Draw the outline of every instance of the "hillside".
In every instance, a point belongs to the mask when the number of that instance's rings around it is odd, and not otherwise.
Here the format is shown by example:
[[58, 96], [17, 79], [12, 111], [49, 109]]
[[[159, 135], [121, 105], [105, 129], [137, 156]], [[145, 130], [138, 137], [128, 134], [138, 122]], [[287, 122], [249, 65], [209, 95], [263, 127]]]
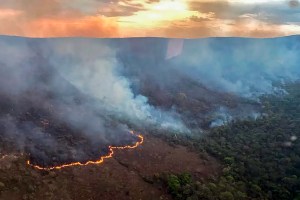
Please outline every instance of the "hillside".
[[[300, 36], [267, 39], [223, 38], [195, 39], [191, 40], [158, 38], [91, 39], [80, 38], [35, 39], [0, 36], [0, 199], [83, 199], [160, 199], [293, 199], [299, 195], [299, 160], [298, 156], [299, 120]], [[41, 168], [65, 166], [59, 170], [39, 170], [26, 164], [28, 162]]]

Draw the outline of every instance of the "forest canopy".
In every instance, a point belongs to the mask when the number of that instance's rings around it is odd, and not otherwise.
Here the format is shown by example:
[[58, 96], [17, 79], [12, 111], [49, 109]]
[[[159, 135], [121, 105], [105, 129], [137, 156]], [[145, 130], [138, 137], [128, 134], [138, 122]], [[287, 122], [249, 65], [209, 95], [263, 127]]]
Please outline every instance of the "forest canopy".
[[276, 96], [270, 95], [262, 97], [261, 101], [264, 106], [264, 115], [256, 119], [241, 120], [237, 120], [223, 126], [212, 129], [211, 132], [200, 139], [180, 138], [179, 142], [184, 144], [200, 152], [205, 152], [219, 159], [222, 164], [222, 171], [219, 177], [213, 177], [208, 180], [202, 181], [192, 180], [191, 176], [181, 174], [177, 175], [162, 176], [171, 194], [177, 199], [266, 199], [300, 199], [300, 143], [299, 139], [300, 135], [300, 83], [296, 83], [285, 86], [288, 95], [280, 96]]

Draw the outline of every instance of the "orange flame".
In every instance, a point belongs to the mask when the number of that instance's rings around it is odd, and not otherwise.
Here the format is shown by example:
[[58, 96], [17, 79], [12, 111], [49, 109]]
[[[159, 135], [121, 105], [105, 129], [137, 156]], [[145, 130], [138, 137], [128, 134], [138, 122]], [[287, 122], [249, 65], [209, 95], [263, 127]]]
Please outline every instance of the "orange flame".
[[[92, 164], [99, 164], [103, 163], [105, 159], [112, 158], [112, 157], [114, 153], [113, 149], [132, 149], [136, 148], [143, 143], [144, 139], [145, 138], [141, 135], [136, 135], [139, 139], [139, 141], [138, 141], [132, 146], [126, 145], [128, 146], [123, 146], [119, 147], [109, 146], [109, 154], [105, 156], [101, 156], [98, 160], [94, 161], [87, 161], [86, 163], [76, 162], [65, 164], [60, 165], [51, 167], [42, 167], [38, 165], [34, 165], [29, 161], [31, 160], [27, 160], [27, 164], [39, 170], [56, 170], [68, 167], [75, 166], [84, 166]], [[132, 130], [130, 133], [134, 135], [135, 135], [135, 134]]]

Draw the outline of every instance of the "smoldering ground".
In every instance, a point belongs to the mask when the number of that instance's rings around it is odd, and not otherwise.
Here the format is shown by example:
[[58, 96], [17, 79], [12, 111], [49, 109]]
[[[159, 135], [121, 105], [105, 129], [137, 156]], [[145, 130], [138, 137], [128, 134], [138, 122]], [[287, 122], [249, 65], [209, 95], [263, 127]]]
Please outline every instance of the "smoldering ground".
[[147, 131], [174, 132], [188, 134], [196, 134], [209, 127], [221, 125], [227, 120], [249, 117], [255, 118], [260, 115], [260, 107], [259, 96], [270, 93], [285, 94], [280, 85], [286, 82], [299, 80], [300, 75], [299, 62], [299, 37], [268, 39], [216, 38], [193, 40], [174, 40], [154, 38], [110, 39], [30, 39], [11, 37], [0, 37], [0, 50], [1, 139], [3, 144], [12, 144], [22, 151], [30, 154], [33, 161], [42, 165], [51, 165], [73, 161], [84, 161], [97, 158], [108, 151], [108, 145], [118, 145], [133, 144], [137, 139], [129, 133], [130, 127]]
[[1, 46], [1, 99], [1, 138], [4, 144], [12, 144], [19, 150], [30, 154], [32, 161], [41, 165], [46, 166], [74, 161], [84, 161], [97, 158], [103, 154], [108, 154], [108, 145], [115, 145], [115, 146], [134, 143], [137, 139], [129, 134], [129, 128], [124, 124], [119, 123], [107, 114], [103, 114], [102, 104], [87, 97], [78, 90], [67, 81], [50, 65], [48, 60], [41, 54], [41, 50], [37, 43], [29, 41], [23, 41], [14, 43], [14, 41], [2, 41]]
[[29, 154], [33, 164], [48, 166], [77, 161], [84, 162], [91, 159], [98, 159], [100, 155], [107, 154], [110, 146], [121, 146], [133, 144], [139, 139], [131, 134], [127, 124], [132, 124], [136, 126], [155, 126], [161, 129], [169, 129], [182, 132], [187, 129], [176, 115], [169, 111], [163, 111], [155, 108], [147, 103], [147, 98], [141, 95], [136, 95], [132, 93], [129, 80], [120, 74], [114, 53], [115, 51], [103, 42], [84, 41], [80, 40], [54, 41], [2, 37], [0, 44], [1, 54], [0, 52], [1, 70], [0, 76], [1, 114], [1, 141], [7, 145], [11, 144], [18, 150]]

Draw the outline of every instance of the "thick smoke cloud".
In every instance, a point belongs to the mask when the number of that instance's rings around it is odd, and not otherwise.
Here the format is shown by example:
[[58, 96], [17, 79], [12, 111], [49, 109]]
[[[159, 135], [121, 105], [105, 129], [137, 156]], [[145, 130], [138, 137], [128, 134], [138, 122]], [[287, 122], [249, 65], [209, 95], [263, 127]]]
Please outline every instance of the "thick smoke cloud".
[[255, 118], [260, 115], [260, 106], [257, 99], [260, 95], [274, 93], [284, 93], [281, 84], [300, 79], [299, 56], [299, 37], [267, 39], [216, 38], [193, 40], [173, 40], [153, 38], [109, 39], [32, 39], [9, 37], [0, 37], [0, 117], [1, 141], [7, 141], [9, 137], [21, 151], [29, 152], [37, 162], [42, 159], [42, 165], [50, 165], [56, 162], [81, 161], [99, 156], [99, 146], [104, 154], [108, 152], [108, 145], [130, 144], [136, 140], [129, 132], [131, 127], [147, 130], [155, 129], [164, 132], [173, 131], [185, 133], [195, 133], [207, 128], [218, 126], [236, 118], [250, 117]]
[[[20, 151], [24, 151], [31, 154], [36, 162], [48, 166], [56, 163], [63, 163], [73, 161], [84, 161], [89, 158], [98, 158], [100, 153], [107, 153], [109, 145], [115, 145], [130, 144], [136, 140], [129, 132], [130, 131], [127, 125], [123, 123], [119, 123], [101, 108], [103, 104], [86, 96], [79, 90], [67, 81], [51, 64], [44, 54], [40, 43], [30, 40], [10, 38], [2, 38], [0, 46], [1, 50], [0, 56], [1, 68], [0, 78], [1, 112], [0, 123], [1, 133], [1, 140], [9, 139], [16, 147]], [[102, 147], [102, 151], [98, 150]]]
[[116, 146], [132, 144], [138, 139], [131, 135], [128, 124], [138, 127], [154, 126], [159, 129], [169, 129], [183, 132], [188, 130], [172, 112], [164, 112], [149, 105], [145, 96], [132, 94], [130, 80], [121, 75], [121, 69], [115, 55], [115, 50], [103, 41], [81, 40], [40, 40], [3, 37], [0, 42], [0, 93], [1, 97], [0, 108], [0, 117], [1, 141], [12, 141], [18, 150], [27, 152], [31, 155], [33, 163], [45, 166], [74, 161], [84, 161], [98, 158], [100, 154], [106, 154], [110, 145]]
[[171, 111], [162, 111], [148, 104], [148, 98], [140, 94], [134, 94], [131, 88], [131, 80], [123, 75], [124, 69], [122, 63], [119, 62], [116, 56], [117, 50], [110, 42], [100, 40], [96, 42], [92, 40], [74, 40], [64, 41], [58, 40], [55, 42], [51, 41], [48, 46], [53, 50], [51, 55], [49, 56], [52, 65], [71, 83], [86, 94], [102, 101], [103, 104], [108, 111], [114, 113], [122, 118], [128, 119], [133, 123], [137, 125], [142, 124], [142, 126], [151, 124], [151, 126], [158, 126], [161, 128], [172, 129], [178, 131], [188, 131], [186, 127], [182, 124], [176, 114]]
[[[226, 38], [222, 39], [218, 38], [214, 38], [199, 40], [185, 40], [183, 49], [181, 50], [181, 54], [173, 59], [169, 60], [168, 65], [174, 70], [178, 70], [182, 73], [186, 74], [190, 79], [194, 80], [212, 90], [222, 92], [233, 94], [242, 98], [258, 101], [261, 95], [270, 94], [274, 94], [281, 95], [286, 93], [282, 86], [286, 83], [296, 81], [300, 79], [299, 53], [300, 53], [299, 37], [292, 37], [269, 39], [258, 39]], [[259, 109], [255, 109], [245, 105], [237, 109], [232, 109], [227, 106], [219, 105], [213, 109], [210, 127], [219, 126], [237, 118], [242, 118], [249, 117], [254, 119], [261, 115]]]
[[[99, 156], [99, 147], [103, 148], [102, 153], [107, 153], [108, 145], [115, 145], [130, 144], [137, 139], [130, 134], [129, 124], [137, 128], [146, 127], [155, 127], [159, 129], [183, 132], [189, 132], [173, 111], [163, 111], [148, 104], [146, 96], [132, 93], [131, 86], [131, 81], [122, 75], [122, 65], [116, 60], [116, 50], [107, 41], [79, 40], [74, 39], [58, 40], [40, 40], [3, 37], [0, 44], [1, 51], [0, 56], [1, 67], [0, 80], [1, 108], [1, 123], [2, 137], [17, 140], [19, 150], [24, 150], [33, 155], [35, 160], [42, 160], [42, 165], [51, 165], [56, 159], [50, 155], [59, 155], [58, 162], [79, 161], [83, 161], [89, 157]], [[60, 140], [65, 137], [64, 142]]]
[[128, 75], [133, 82], [135, 90], [149, 97], [151, 103], [161, 107], [174, 108], [186, 118], [184, 121], [195, 128], [201, 128], [207, 124], [207, 117], [212, 124], [214, 118], [218, 119], [224, 116], [228, 119], [249, 117], [256, 118], [260, 111], [258, 101], [260, 96], [266, 94], [285, 94], [281, 84], [300, 80], [299, 55], [300, 49], [298, 36], [291, 37], [268, 39], [219, 38], [212, 38], [192, 40], [174, 39], [133, 39], [123, 40], [119, 42], [120, 49], [118, 57]]
[[245, 97], [255, 97], [262, 94], [278, 92], [281, 89], [275, 85], [278, 84], [298, 80], [300, 76], [299, 59], [300, 48], [299, 41], [299, 37], [286, 37], [288, 38], [266, 39], [261, 39], [257, 40], [253, 39], [229, 38], [219, 39], [221, 38], [215, 38], [200, 40], [186, 40], [184, 48], [181, 55], [171, 61], [172, 67], [182, 72], [187, 74], [194, 79], [213, 89], [229, 92]]

